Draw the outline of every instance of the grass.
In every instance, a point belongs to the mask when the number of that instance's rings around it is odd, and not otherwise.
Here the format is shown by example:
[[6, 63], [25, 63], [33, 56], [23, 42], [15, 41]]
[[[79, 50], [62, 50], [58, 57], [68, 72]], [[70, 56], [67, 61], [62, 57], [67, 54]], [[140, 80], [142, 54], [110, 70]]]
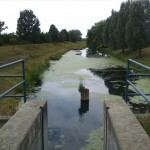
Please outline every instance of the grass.
[[0, 100], [0, 115], [5, 115], [9, 116], [15, 114], [16, 110], [17, 112], [18, 107], [19, 101], [18, 101], [14, 99], [4, 99]]
[[[1, 65], [15, 61], [20, 59], [24, 59], [25, 60], [26, 70], [26, 80], [27, 90], [29, 90], [35, 86], [40, 84], [40, 83], [42, 79], [42, 73], [45, 69], [49, 67], [50, 65], [49, 61], [52, 60], [56, 60], [60, 59], [63, 54], [72, 49], [81, 49], [85, 48], [85, 42], [79, 42], [75, 43], [69, 42], [65, 42], [64, 43], [60, 43], [54, 44], [48, 43], [40, 44], [39, 48], [38, 46], [30, 45], [30, 47], [28, 50], [28, 45], [16, 45], [14, 49], [14, 51], [12, 46], [4, 46], [0, 47], [0, 65]], [[7, 100], [0, 100], [0, 115], [10, 115], [15, 113], [17, 109], [18, 101], [10, 99], [5, 99]], [[19, 82], [20, 81], [22, 81], [20, 79], [12, 78], [0, 78], [0, 93], [2, 93]], [[21, 74], [22, 70], [21, 69], [21, 65], [15, 65], [14, 67], [6, 68], [8, 69], [3, 69], [0, 74], [13, 74], [13, 75], [17, 74]], [[23, 87], [21, 87], [17, 89], [12, 93], [20, 93], [23, 91]]]
[[150, 115], [138, 115], [136, 116], [138, 120], [142, 126], [149, 136], [150, 138]]
[[150, 58], [150, 47], [146, 47], [148, 48], [143, 48], [142, 51], [142, 55], [143, 56], [139, 57], [138, 51], [130, 51], [130, 53], [128, 49], [125, 49], [125, 51], [123, 54], [121, 49], [117, 50], [113, 50], [115, 51], [108, 49], [105, 48], [104, 50], [105, 52], [110, 54], [119, 59], [125, 62], [127, 62], [129, 58], [135, 60], [148, 66], [150, 66], [150, 60], [149, 62]]
[[[136, 60], [136, 61], [148, 66], [150, 66], [150, 47], [149, 47], [142, 49], [142, 55], [140, 58], [138, 55], [138, 51], [130, 51], [130, 53], [128, 49], [127, 48], [123, 54], [121, 49], [113, 51], [109, 49], [104, 49], [102, 50], [111, 55], [112, 55], [118, 59], [119, 59], [127, 63], [128, 59], [131, 59]], [[150, 136], [150, 115], [141, 115], [143, 114], [139, 115], [136, 116], [138, 120], [149, 136]], [[144, 71], [144, 69], [140, 68], [140, 71]]]

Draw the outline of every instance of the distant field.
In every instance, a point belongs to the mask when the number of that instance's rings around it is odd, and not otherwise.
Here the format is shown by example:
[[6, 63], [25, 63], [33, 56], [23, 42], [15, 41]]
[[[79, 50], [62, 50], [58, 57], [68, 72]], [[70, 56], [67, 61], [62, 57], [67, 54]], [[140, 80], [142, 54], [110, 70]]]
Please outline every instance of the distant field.
[[[72, 49], [80, 49], [85, 48], [85, 42], [79, 42], [75, 43], [67, 42], [63, 42], [65, 43], [60, 43], [54, 44], [46, 43], [38, 45], [30, 45], [30, 48], [28, 48], [28, 45], [15, 45], [13, 50], [13, 46], [4, 46], [0, 47], [0, 65], [1, 65], [15, 61], [20, 59], [24, 59], [25, 60], [26, 70], [26, 74], [27, 86], [28, 90], [31, 87], [35, 86], [40, 79], [41, 81], [41, 74], [49, 65], [49, 60], [56, 60], [60, 58], [64, 53]], [[11, 99], [7, 99], [3, 100], [4, 99], [0, 100], [0, 114], [10, 115], [16, 112], [16, 106], [18, 105], [18, 101], [15, 101]], [[4, 79], [0, 78], [0, 93], [2, 93], [17, 83], [20, 80], [10, 78]], [[21, 68], [18, 64], [17, 66], [6, 69], [0, 71], [0, 74], [20, 74], [21, 72]], [[20, 88], [13, 93], [15, 93], [22, 92], [22, 88]]]
[[39, 46], [37, 45], [30, 45], [30, 48], [28, 48], [28, 45], [15, 45], [13, 50], [13, 46], [1, 46], [0, 49], [0, 65], [14, 61], [20, 59], [24, 59], [28, 62], [32, 60], [34, 60], [40, 57], [44, 57], [48, 55], [49, 55], [49, 59], [51, 56], [58, 55], [60, 53], [65, 52], [71, 49], [79, 49], [85, 47], [85, 42], [79, 42], [75, 43], [70, 42], [66, 42], [62, 43], [52, 44], [48, 43], [40, 44]]

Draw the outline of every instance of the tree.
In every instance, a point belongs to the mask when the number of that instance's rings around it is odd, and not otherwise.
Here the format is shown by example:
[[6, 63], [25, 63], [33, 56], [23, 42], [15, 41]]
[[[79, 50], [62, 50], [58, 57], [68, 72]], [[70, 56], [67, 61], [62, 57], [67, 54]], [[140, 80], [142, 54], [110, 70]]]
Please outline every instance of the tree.
[[69, 34], [66, 29], [62, 29], [60, 33], [61, 42], [68, 41], [69, 41]]
[[39, 26], [40, 26], [38, 18], [35, 16], [32, 10], [24, 10], [20, 12], [20, 16], [18, 20], [17, 21], [17, 34], [21, 40], [26, 40], [24, 41], [30, 42], [32, 37], [33, 29], [35, 29], [35, 25], [37, 30], [37, 27], [39, 30]]
[[9, 27], [5, 26], [4, 27], [5, 23], [4, 21], [0, 21], [0, 46], [4, 44], [4, 41], [1, 35], [1, 32]]
[[10, 33], [9, 36], [9, 42], [13, 47], [13, 51], [15, 47], [15, 45], [17, 42], [17, 38], [15, 34], [14, 33]]
[[71, 30], [69, 31], [70, 41], [73, 42], [81, 41], [82, 40], [82, 36], [81, 38], [82, 34], [79, 30], [73, 29], [75, 30]]
[[117, 12], [113, 10], [112, 9], [112, 14], [110, 19], [111, 19], [109, 27], [109, 44], [112, 49], [117, 49], [118, 48], [117, 41], [117, 30], [116, 29], [118, 16], [118, 12]]
[[126, 10], [125, 5], [127, 5], [123, 2], [121, 5], [120, 10], [118, 15], [117, 26], [116, 24], [117, 38], [117, 43], [120, 48], [122, 48], [122, 52], [124, 53], [124, 50], [126, 46], [125, 37], [126, 31], [125, 33], [126, 23], [125, 12]]
[[5, 22], [4, 21], [0, 21], [0, 34], [1, 36], [1, 32], [9, 27], [5, 26], [4, 28]]
[[90, 28], [87, 32], [86, 39], [86, 46], [90, 48], [91, 50], [92, 47], [91, 46], [92, 34], [92, 32]]
[[51, 38], [52, 42], [59, 42], [60, 37], [59, 32], [55, 25], [53, 23], [50, 27], [49, 32], [49, 34]]
[[32, 35], [32, 40], [35, 45], [37, 42], [39, 47], [40, 37], [40, 32], [41, 32], [39, 27], [40, 25], [39, 21], [37, 20], [36, 24], [33, 26]]
[[104, 45], [108, 47], [109, 45], [109, 31], [110, 21], [111, 21], [110, 17], [106, 19], [108, 20], [105, 21], [105, 24], [103, 34], [103, 39]]
[[40, 37], [40, 42], [43, 43], [50, 43], [51, 42], [51, 38], [48, 32], [45, 33], [41, 32]]
[[105, 23], [106, 25], [106, 21], [104, 20], [105, 21], [101, 21], [97, 23], [96, 22], [94, 26], [92, 26], [92, 27], [89, 31], [88, 29], [87, 38], [87, 46], [89, 46], [94, 53], [99, 49], [105, 45], [103, 38]]
[[101, 45], [109, 46], [111, 49], [115, 49], [122, 48], [122, 52], [124, 52], [124, 49], [128, 47], [130, 51], [131, 50], [138, 50], [139, 52], [139, 56], [141, 56], [141, 49], [145, 46], [149, 46], [150, 44], [150, 1], [148, 0], [139, 0], [135, 1], [131, 0], [126, 1], [121, 4], [119, 12], [112, 10], [112, 13], [110, 17], [103, 21], [96, 23], [88, 30], [87, 35], [86, 43], [89, 48], [94, 51], [95, 51], [100, 48]]
[[129, 20], [127, 24], [126, 33], [126, 38], [128, 45], [129, 49], [134, 50], [139, 50], [139, 56], [141, 56], [141, 49], [143, 48], [144, 44], [144, 10], [141, 4], [141, 1], [134, 1], [131, 5], [129, 13]]
[[150, 46], [150, 1], [148, 0], [144, 0], [140, 2], [142, 2], [142, 5], [144, 9], [144, 46]]

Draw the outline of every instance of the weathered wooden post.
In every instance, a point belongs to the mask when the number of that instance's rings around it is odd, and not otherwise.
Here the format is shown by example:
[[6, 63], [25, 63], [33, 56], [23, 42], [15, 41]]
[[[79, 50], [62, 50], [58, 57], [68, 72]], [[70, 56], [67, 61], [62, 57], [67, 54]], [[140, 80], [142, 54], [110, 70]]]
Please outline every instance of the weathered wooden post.
[[82, 80], [80, 80], [78, 91], [80, 92], [81, 100], [86, 101], [90, 100], [89, 99], [89, 89], [87, 87], [86, 89], [82, 82]]
[[89, 89], [86, 88], [80, 92], [81, 98], [81, 100], [85, 101], [89, 101]]
[[81, 80], [79, 86], [78, 90], [80, 94], [81, 99], [80, 104], [79, 112], [80, 116], [81, 116], [89, 110], [89, 90], [87, 87], [86, 89], [82, 82]]

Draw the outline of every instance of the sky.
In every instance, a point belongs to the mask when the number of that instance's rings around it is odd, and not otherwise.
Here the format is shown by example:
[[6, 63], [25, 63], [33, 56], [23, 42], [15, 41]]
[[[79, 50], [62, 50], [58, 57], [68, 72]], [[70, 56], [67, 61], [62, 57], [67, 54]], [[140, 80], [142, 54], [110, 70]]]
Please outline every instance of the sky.
[[68, 31], [73, 29], [77, 29], [81, 31], [83, 39], [85, 36], [86, 38], [87, 31], [95, 23], [105, 19], [111, 15], [111, 10], [113, 9], [117, 11], [119, 11], [120, 5], [123, 1], [127, 1], [125, 0], [0, 0], [0, 21], [4, 21], [6, 26], [9, 28], [2, 32], [7, 33], [16, 32], [17, 23], [17, 19], [18, 19], [20, 15], [20, 11], [24, 10], [25, 9], [31, 9], [38, 18], [40, 22], [40, 27], [42, 32], [48, 32], [51, 24], [54, 24], [60, 32], [62, 29], [66, 29]]

